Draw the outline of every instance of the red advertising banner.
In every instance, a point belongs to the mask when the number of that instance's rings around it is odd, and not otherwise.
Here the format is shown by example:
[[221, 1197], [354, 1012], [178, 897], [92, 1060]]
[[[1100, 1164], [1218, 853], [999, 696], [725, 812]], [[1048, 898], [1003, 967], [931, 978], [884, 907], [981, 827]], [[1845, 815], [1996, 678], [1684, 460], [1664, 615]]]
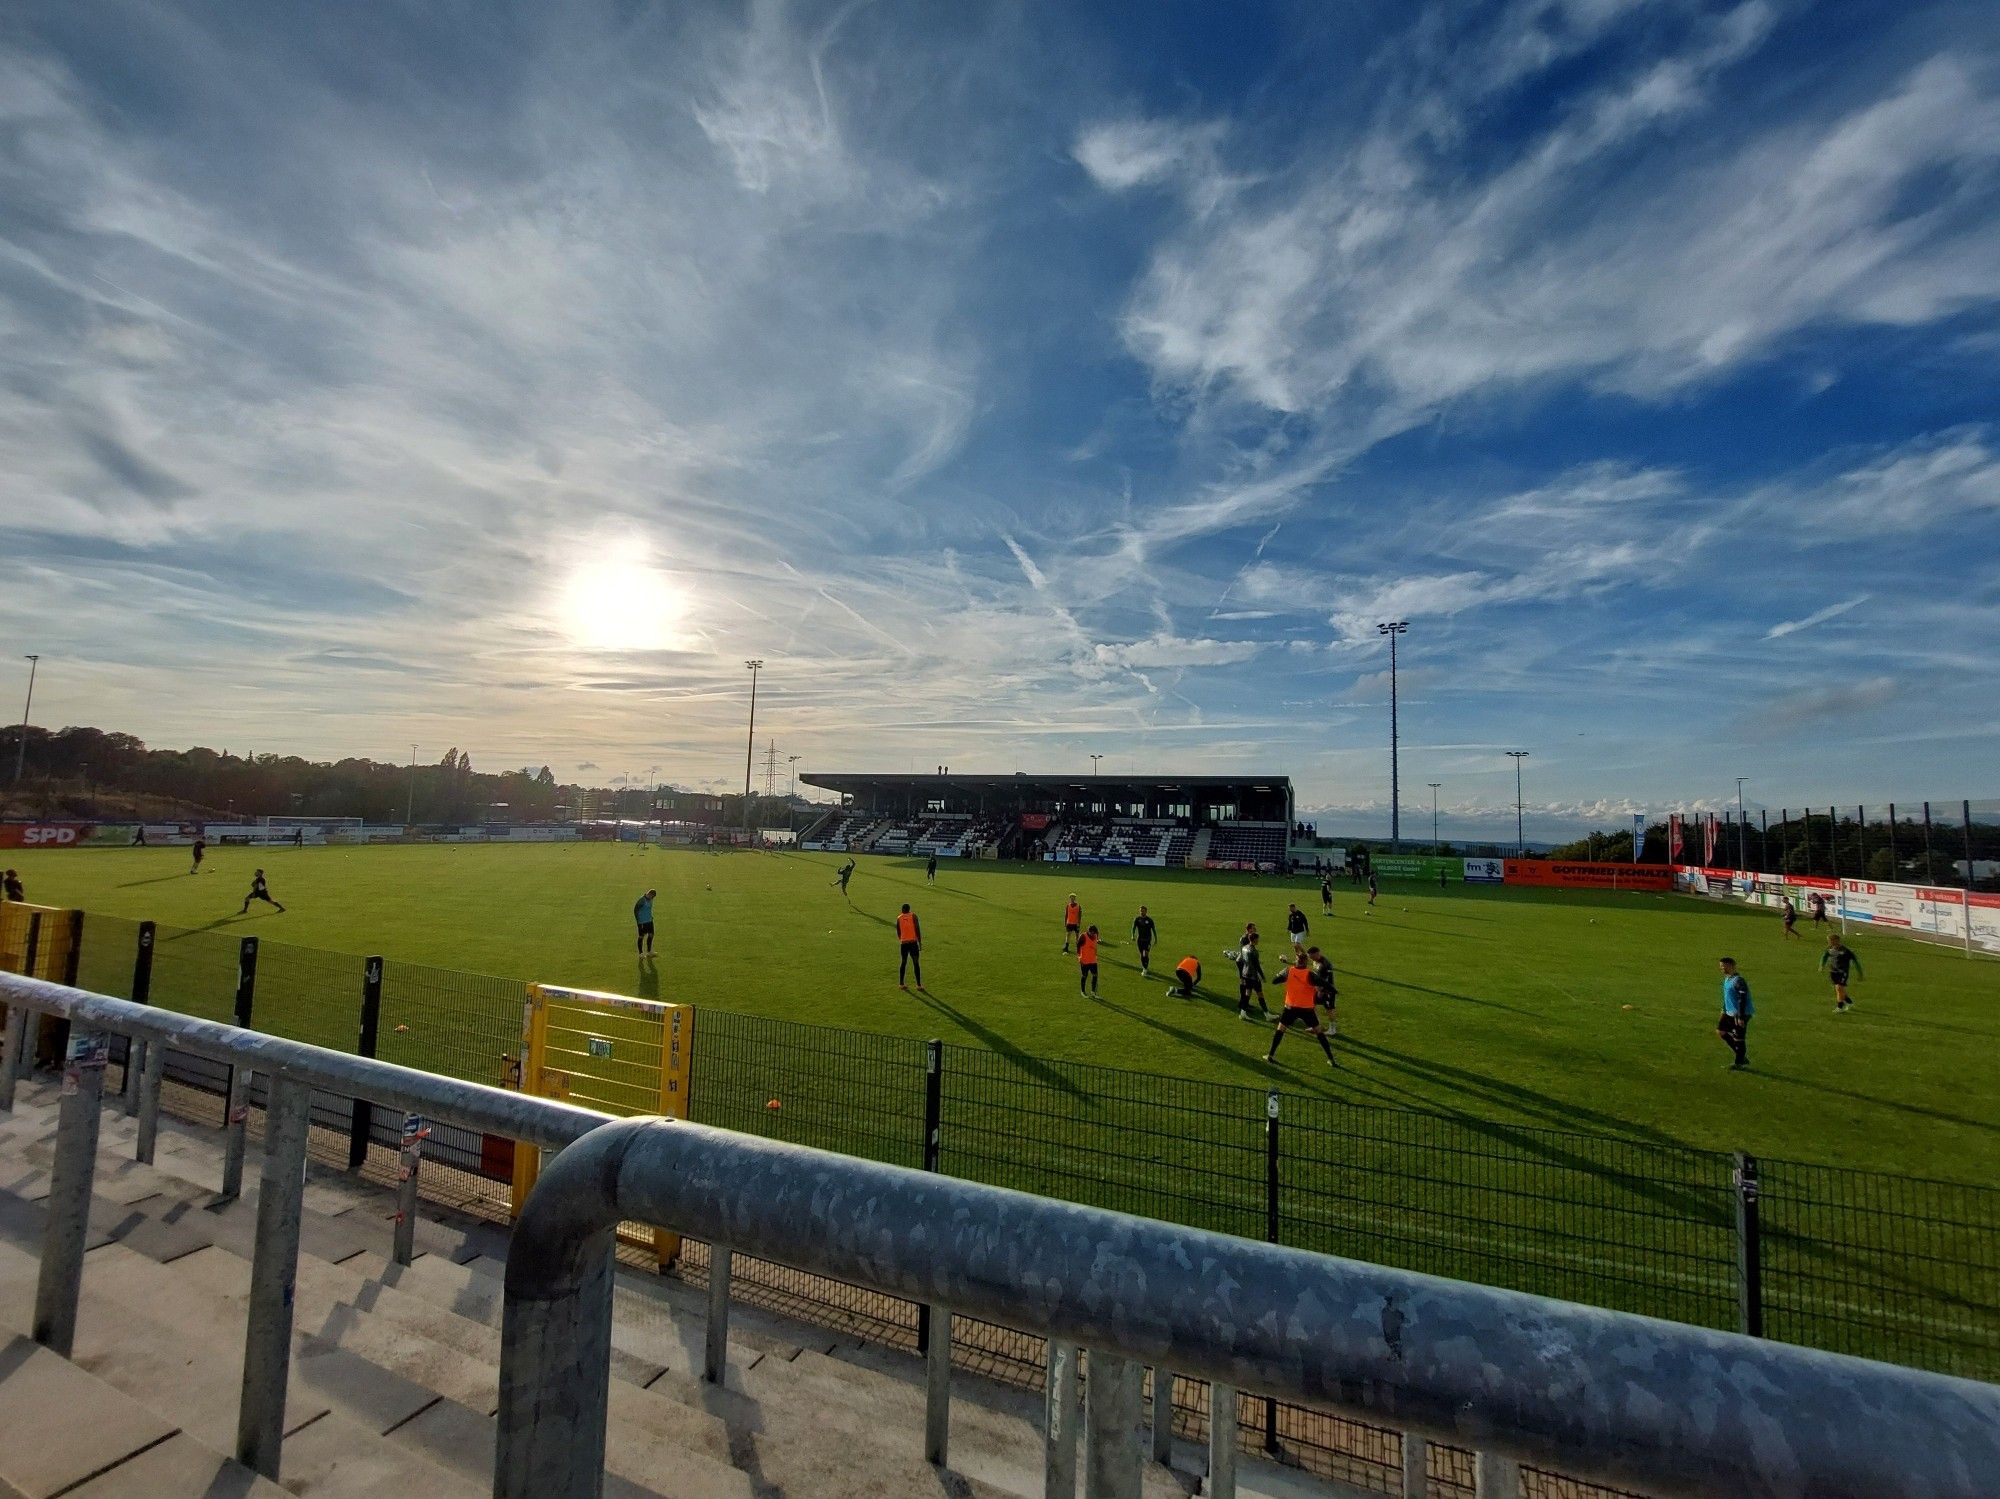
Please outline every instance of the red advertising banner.
[[1675, 888], [1674, 872], [1670, 867], [1629, 863], [1589, 862], [1569, 862], [1507, 859], [1503, 876], [1506, 883], [1532, 886], [1672, 892]]
[[1030, 831], [1038, 831], [1045, 830], [1049, 825], [1051, 819], [1049, 814], [1026, 813], [1021, 815], [1019, 819], [1019, 825], [1022, 829]]
[[74, 847], [81, 843], [88, 825], [43, 823], [39, 824], [0, 824], [0, 848]]
[[1713, 812], [1706, 815], [1704, 827], [1705, 840], [1704, 865], [1714, 865], [1719, 839], [1718, 819]]
[[1684, 843], [1681, 815], [1675, 812], [1668, 817], [1668, 832], [1669, 846], [1668, 863], [1677, 865], [1681, 860]]

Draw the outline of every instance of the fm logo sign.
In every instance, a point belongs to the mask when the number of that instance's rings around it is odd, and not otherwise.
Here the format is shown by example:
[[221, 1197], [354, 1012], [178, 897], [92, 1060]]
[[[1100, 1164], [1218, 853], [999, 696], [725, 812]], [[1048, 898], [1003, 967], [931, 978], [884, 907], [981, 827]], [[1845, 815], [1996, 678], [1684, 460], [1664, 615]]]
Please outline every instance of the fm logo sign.
[[78, 837], [78, 830], [73, 827], [49, 826], [30, 826], [25, 830], [22, 841], [25, 846], [53, 845], [58, 846], [74, 843]]

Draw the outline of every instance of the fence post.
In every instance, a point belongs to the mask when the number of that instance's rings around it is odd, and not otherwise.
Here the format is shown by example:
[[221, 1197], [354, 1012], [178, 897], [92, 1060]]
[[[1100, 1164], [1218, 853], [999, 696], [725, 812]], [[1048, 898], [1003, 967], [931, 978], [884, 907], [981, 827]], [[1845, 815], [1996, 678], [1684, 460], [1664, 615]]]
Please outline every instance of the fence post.
[[[29, 1078], [33, 1069], [33, 1054], [39, 1035], [41, 1018], [37, 1015], [32, 1026], [28, 1022], [29, 1011], [22, 1009], [23, 1029], [21, 1043], [5, 1061], [13, 1079]], [[30, 976], [36, 976], [40, 944], [42, 912], [33, 910], [29, 915], [22, 972]]]
[[1761, 1287], [1761, 1235], [1759, 1217], [1759, 1183], [1757, 1159], [1747, 1153], [1737, 1152], [1733, 1174], [1738, 1271], [1739, 1332], [1752, 1337], [1763, 1337], [1763, 1311]]
[[1922, 803], [1924, 841], [1925, 883], [1935, 884], [1932, 850], [1932, 822], [1930, 804], [1927, 800]]
[[[240, 1196], [246, 1147], [250, 1076], [249, 1069], [232, 1065], [228, 1080], [225, 1110], [225, 1153], [220, 1198], [229, 1201]], [[234, 1023], [240, 1028], [251, 1029], [258, 944], [257, 937], [243, 937], [240, 942], [238, 979], [234, 1003]]]
[[1492, 1452], [1481, 1451], [1476, 1454], [1475, 1479], [1475, 1499], [1521, 1499], [1520, 1465], [1513, 1460]]
[[1084, 1499], [1140, 1499], [1142, 1468], [1138, 1434], [1140, 1365], [1123, 1357], [1091, 1349], [1085, 1391]]
[[1238, 1432], [1237, 1394], [1234, 1387], [1210, 1384], [1210, 1420], [1207, 1482], [1203, 1492], [1211, 1499], [1235, 1499]]
[[[1281, 1229], [1280, 1204], [1280, 1140], [1279, 1136], [1280, 1096], [1275, 1088], [1267, 1092], [1266, 1149], [1266, 1240], [1272, 1244], [1279, 1244]], [[1267, 1396], [1264, 1405], [1264, 1448], [1267, 1453], [1276, 1454], [1279, 1449], [1277, 1429], [1277, 1401]]]
[[1164, 1366], [1155, 1366], [1152, 1372], [1153, 1389], [1150, 1413], [1151, 1421], [1151, 1459], [1162, 1466], [1171, 1464], [1173, 1410], [1173, 1372]]
[[707, 1383], [721, 1385], [725, 1382], [729, 1317], [730, 1284], [734, 1251], [729, 1247], [711, 1243], [708, 1268], [707, 1309], [703, 1377]]
[[17, 1078], [17, 1060], [26, 1045], [28, 1013], [25, 1007], [17, 1004], [8, 1007], [4, 1031], [4, 1050], [0, 1052], [0, 1113], [11, 1113], [14, 1106]]
[[1401, 1484], [1401, 1499], [1428, 1499], [1428, 1442], [1422, 1435], [1406, 1431], [1402, 1439]]
[[75, 1333], [99, 1130], [103, 1074], [108, 1057], [109, 1037], [104, 1033], [73, 1030], [69, 1040], [59, 1106], [59, 1118], [32, 1325], [33, 1340], [66, 1358], [71, 1354]]
[[1045, 1460], [1044, 1499], [1076, 1499], [1077, 1418], [1078, 1406], [1078, 1349], [1073, 1345], [1050, 1339], [1047, 1348], [1045, 1392]]
[[[941, 1154], [942, 1041], [933, 1039], [926, 1043], [926, 1064], [922, 1169], [929, 1172], [938, 1172]], [[932, 1308], [920, 1303], [917, 1314], [917, 1351], [926, 1354], [929, 1348]]]
[[139, 1120], [135, 1148], [135, 1159], [142, 1164], [153, 1165], [157, 1138], [159, 1109], [167, 1050], [165, 1043], [156, 1041], [148, 1044], [141, 1081]]
[[925, 1461], [940, 1467], [947, 1466], [948, 1454], [951, 1375], [951, 1314], [948, 1308], [938, 1306], [934, 1313], [926, 1359]]
[[[364, 962], [363, 989], [356, 1054], [373, 1060], [377, 1054], [383, 963], [381, 956], [370, 956]], [[351, 1099], [351, 1120], [348, 1165], [350, 1171], [359, 1170], [366, 1161], [372, 1127], [372, 1105], [367, 1099]]]
[[[139, 922], [131, 987], [132, 1002], [139, 1004], [150, 1004], [150, 988], [157, 928], [153, 920]], [[149, 1044], [136, 1037], [128, 1038], [124, 1079], [124, 1111], [128, 1117], [137, 1114], [140, 1104], [140, 1080], [150, 1048]]]
[[292, 1340], [294, 1295], [301, 1230], [302, 1204], [310, 1114], [310, 1086], [273, 1075], [270, 1084], [246, 1332], [236, 1456], [244, 1465], [276, 1483], [279, 1476]]
[[419, 1176], [423, 1141], [429, 1134], [420, 1115], [405, 1115], [400, 1141], [397, 1201], [392, 1247], [394, 1263], [409, 1266], [414, 1258], [414, 1232], [419, 1210]]

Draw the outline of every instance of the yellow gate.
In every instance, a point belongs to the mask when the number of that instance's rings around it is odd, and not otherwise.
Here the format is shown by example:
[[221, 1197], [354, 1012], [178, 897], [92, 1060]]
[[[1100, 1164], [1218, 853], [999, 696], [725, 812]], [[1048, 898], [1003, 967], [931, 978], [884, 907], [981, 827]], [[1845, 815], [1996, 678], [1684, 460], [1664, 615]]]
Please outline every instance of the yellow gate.
[[75, 936], [80, 923], [74, 911], [19, 902], [0, 902], [0, 971], [66, 983], [74, 951]]
[[[687, 1118], [695, 1011], [693, 1007], [554, 985], [529, 985], [523, 1019], [520, 1088], [529, 1094], [560, 1099], [621, 1117], [652, 1116]], [[517, 1216], [539, 1173], [540, 1149], [519, 1143], [514, 1151], [513, 1210]], [[661, 1229], [623, 1225], [621, 1240], [651, 1245], [663, 1269], [680, 1253], [680, 1235]]]

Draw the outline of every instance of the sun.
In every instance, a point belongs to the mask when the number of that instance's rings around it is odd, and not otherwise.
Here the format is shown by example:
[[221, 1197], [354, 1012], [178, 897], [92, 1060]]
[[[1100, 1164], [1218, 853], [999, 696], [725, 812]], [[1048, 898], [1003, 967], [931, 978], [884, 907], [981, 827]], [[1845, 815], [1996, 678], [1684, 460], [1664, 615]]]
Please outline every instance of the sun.
[[562, 629], [576, 647], [597, 651], [669, 649], [679, 643], [681, 624], [689, 610], [685, 591], [669, 573], [635, 560], [611, 560], [589, 562], [578, 567], [563, 585], [559, 610]]

